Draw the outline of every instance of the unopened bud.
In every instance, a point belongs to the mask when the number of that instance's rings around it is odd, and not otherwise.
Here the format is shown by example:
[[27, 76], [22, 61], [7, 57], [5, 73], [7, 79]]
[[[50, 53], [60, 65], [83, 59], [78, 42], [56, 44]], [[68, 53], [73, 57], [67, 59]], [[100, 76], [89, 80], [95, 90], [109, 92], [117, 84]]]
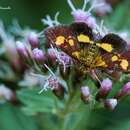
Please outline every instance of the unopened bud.
[[118, 93], [116, 96], [118, 98], [120, 98], [129, 94], [130, 94], [130, 82], [126, 83], [123, 87]]
[[117, 105], [117, 99], [111, 98], [113, 99], [108, 99], [104, 102], [104, 106], [109, 109], [111, 110], [115, 109], [115, 108]]
[[94, 29], [97, 27], [96, 23], [96, 19], [94, 17], [90, 16], [89, 16], [86, 21], [85, 23], [91, 28]]
[[101, 87], [99, 88], [99, 92], [97, 94], [97, 99], [101, 98], [106, 97], [111, 90], [112, 88], [112, 81], [111, 80], [107, 78], [108, 79], [104, 79], [101, 83]]
[[45, 59], [45, 55], [42, 50], [41, 50], [37, 48], [35, 48], [34, 50], [33, 48], [32, 54], [33, 52], [33, 57], [36, 61], [37, 62], [40, 64], [43, 64], [46, 58]]
[[29, 57], [27, 48], [26, 47], [24, 44], [25, 43], [19, 42], [21, 41], [16, 41], [16, 44], [17, 50], [19, 54], [22, 58], [28, 58]]
[[53, 93], [60, 99], [63, 99], [64, 98], [64, 94], [65, 90], [63, 86], [59, 84], [56, 88], [53, 89]]
[[88, 103], [90, 100], [90, 91], [88, 86], [85, 86], [81, 87], [81, 99], [86, 103]]
[[38, 48], [39, 44], [39, 41], [38, 36], [35, 32], [31, 32], [28, 36], [28, 40], [32, 48]]
[[56, 54], [54, 49], [53, 48], [49, 48], [47, 52], [47, 57], [48, 55], [49, 60], [54, 61], [56, 60]]

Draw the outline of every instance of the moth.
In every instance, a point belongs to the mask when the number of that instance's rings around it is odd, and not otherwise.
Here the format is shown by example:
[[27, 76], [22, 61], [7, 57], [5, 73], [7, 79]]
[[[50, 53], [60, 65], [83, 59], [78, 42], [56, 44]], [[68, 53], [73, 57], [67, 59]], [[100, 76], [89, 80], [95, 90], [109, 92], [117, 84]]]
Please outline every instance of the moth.
[[65, 26], [59, 26], [48, 28], [47, 28], [45, 32], [45, 36], [47, 40], [48, 43], [60, 49], [70, 56], [75, 61], [76, 61], [79, 70], [84, 73], [88, 73], [92, 71], [93, 70], [108, 70], [116, 72], [120, 71], [123, 72], [130, 72], [130, 50], [127, 49], [127, 42], [117, 35], [112, 33], [110, 33], [102, 37], [100, 35], [93, 33], [92, 29], [86, 24], [84, 23], [72, 23], [71, 25]]

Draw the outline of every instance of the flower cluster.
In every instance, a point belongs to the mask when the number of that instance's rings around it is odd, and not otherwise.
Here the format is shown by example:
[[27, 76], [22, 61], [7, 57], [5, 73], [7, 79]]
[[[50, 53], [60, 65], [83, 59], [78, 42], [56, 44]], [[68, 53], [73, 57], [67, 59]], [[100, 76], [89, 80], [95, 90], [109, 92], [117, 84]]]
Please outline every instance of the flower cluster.
[[[78, 64], [74, 60], [74, 59], [64, 52], [54, 46], [48, 44], [44, 35], [44, 30], [39, 33], [33, 30], [27, 30], [17, 29], [13, 28], [12, 32], [17, 34], [17, 37], [12, 38], [6, 34], [3, 26], [1, 22], [0, 32], [4, 50], [9, 53], [6, 54], [17, 75], [15, 77], [15, 81], [17, 85], [23, 86], [27, 86], [30, 88], [34, 88], [31, 86], [41, 86], [39, 93], [40, 95], [44, 91], [50, 90], [60, 99], [69, 100], [73, 97], [78, 97], [77, 102], [80, 102], [79, 94], [80, 92], [81, 99], [84, 103], [91, 104], [94, 102], [94, 105], [99, 104], [111, 110], [113, 110], [116, 106], [122, 97], [126, 96], [126, 95], [130, 94], [130, 82], [125, 81], [125, 85], [122, 85], [120, 90], [115, 93], [115, 94], [111, 96], [111, 92], [113, 91], [115, 83], [110, 79], [103, 75], [99, 80], [95, 73], [91, 74], [90, 73], [91, 77], [80, 72]], [[88, 25], [92, 29], [95, 34], [100, 33], [101, 37], [108, 33], [107, 29], [103, 25], [102, 21], [100, 25], [96, 20], [96, 17], [91, 13], [94, 12], [99, 16], [103, 16], [107, 14], [105, 13], [110, 13], [112, 10], [111, 6], [104, 0], [95, 0], [89, 1], [91, 0], [85, 0], [82, 8], [77, 10], [71, 0], [67, 0], [68, 4], [71, 9], [71, 14], [74, 20], [73, 22], [77, 23], [82, 22]], [[42, 19], [42, 22], [49, 27], [52, 27], [62, 25], [58, 20], [59, 11], [55, 16], [53, 21], [49, 15], [47, 15], [46, 19]], [[10, 89], [5, 89], [5, 86], [0, 85], [0, 97], [1, 97], [7, 100], [11, 100], [13, 94]], [[16, 78], [18, 74], [19, 79]], [[120, 76], [118, 76], [120, 83]], [[90, 5], [89, 9], [86, 8]], [[94, 89], [91, 87], [94, 86]], [[120, 33], [124, 37], [124, 35]], [[16, 21], [15, 24], [16, 27]], [[17, 81], [20, 80], [20, 82]]]
[[[81, 99], [86, 103], [90, 103], [93, 102], [103, 104], [103, 106], [108, 108], [109, 109], [113, 110], [114, 109], [121, 98], [122, 97], [128, 94], [129, 94], [129, 88], [130, 86], [128, 82], [118, 93], [112, 96], [109, 96], [109, 95], [113, 89], [113, 85], [112, 80], [109, 79], [105, 77], [101, 78], [102, 82], [99, 79], [98, 82], [100, 83], [100, 87], [97, 89], [96, 85], [96, 91], [92, 92], [90, 84], [86, 84], [83, 86], [81, 85], [85, 84], [81, 81], [81, 78], [84, 78], [84, 74], [81, 74], [77, 69], [75, 63], [73, 63], [73, 59], [64, 52], [58, 49], [51, 45], [51, 46], [47, 44], [45, 40], [43, 45], [41, 42], [45, 37], [43, 32], [39, 33], [37, 33], [33, 31], [28, 34], [26, 40], [20, 41], [16, 41], [16, 43], [17, 51], [20, 57], [29, 68], [30, 68], [32, 75], [38, 79], [38, 83], [42, 87], [40, 93], [49, 89], [51, 89], [55, 95], [61, 99], [65, 98], [65, 93], [68, 93], [67, 97], [69, 98], [69, 94], [74, 93], [81, 87], [80, 91], [81, 95]], [[97, 14], [101, 16], [106, 14], [107, 12], [111, 12], [112, 10], [111, 6], [107, 3], [106, 4], [105, 0], [99, 2], [95, 0], [91, 1], [91, 2], [88, 0], [84, 0], [84, 3], [82, 9], [76, 9], [73, 4], [71, 0], [67, 0], [68, 3], [72, 11], [71, 13], [74, 19], [74, 22], [83, 22], [93, 29], [95, 33], [99, 32], [101, 36], [104, 36], [107, 32], [103, 26], [103, 22], [101, 22], [101, 26], [97, 24], [96, 19], [92, 14], [92, 11], [96, 12]], [[42, 19], [42, 22], [50, 27], [58, 26], [62, 23], [58, 22], [58, 19], [59, 11], [55, 16], [54, 20], [51, 19], [49, 15], [47, 15], [46, 19]], [[86, 12], [87, 5], [89, 2], [91, 6]], [[95, 76], [94, 80], [97, 79]]]

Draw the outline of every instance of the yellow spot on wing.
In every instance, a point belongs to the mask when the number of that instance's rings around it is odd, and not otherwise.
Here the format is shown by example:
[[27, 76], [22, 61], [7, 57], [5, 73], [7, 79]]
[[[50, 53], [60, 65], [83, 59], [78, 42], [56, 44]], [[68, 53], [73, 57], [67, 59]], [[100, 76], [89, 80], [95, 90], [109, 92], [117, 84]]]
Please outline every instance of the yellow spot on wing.
[[74, 40], [73, 39], [69, 39], [68, 43], [69, 43], [70, 46], [74, 46]]
[[97, 46], [101, 47], [103, 49], [108, 52], [112, 52], [113, 49], [111, 44], [105, 43], [97, 43]]
[[73, 56], [78, 59], [80, 58], [80, 52], [76, 51], [72, 53], [72, 57]]
[[61, 45], [64, 44], [65, 38], [64, 36], [58, 36], [56, 39], [56, 40], [55, 44], [57, 45]]
[[113, 62], [118, 60], [118, 58], [115, 54], [111, 59]]
[[124, 59], [122, 59], [120, 65], [122, 68], [122, 69], [127, 70], [127, 69], [129, 65], [128, 61]]
[[96, 65], [98, 67], [107, 67], [107, 65], [103, 60], [102, 62]]
[[79, 42], [88, 43], [90, 42], [90, 39], [87, 35], [81, 34], [77, 36]]
[[107, 63], [106, 65], [105, 61], [102, 60], [102, 57], [98, 57], [96, 58], [97, 64], [96, 62], [96, 67], [107, 67]]

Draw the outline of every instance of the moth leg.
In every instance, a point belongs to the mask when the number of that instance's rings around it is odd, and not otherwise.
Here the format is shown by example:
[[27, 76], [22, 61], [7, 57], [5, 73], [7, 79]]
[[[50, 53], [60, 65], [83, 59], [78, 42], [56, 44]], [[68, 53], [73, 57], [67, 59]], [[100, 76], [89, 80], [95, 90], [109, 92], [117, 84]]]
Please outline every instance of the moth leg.
[[101, 87], [101, 82], [96, 71], [97, 70], [91, 70], [91, 72], [94, 77], [98, 82], [100, 85]]

